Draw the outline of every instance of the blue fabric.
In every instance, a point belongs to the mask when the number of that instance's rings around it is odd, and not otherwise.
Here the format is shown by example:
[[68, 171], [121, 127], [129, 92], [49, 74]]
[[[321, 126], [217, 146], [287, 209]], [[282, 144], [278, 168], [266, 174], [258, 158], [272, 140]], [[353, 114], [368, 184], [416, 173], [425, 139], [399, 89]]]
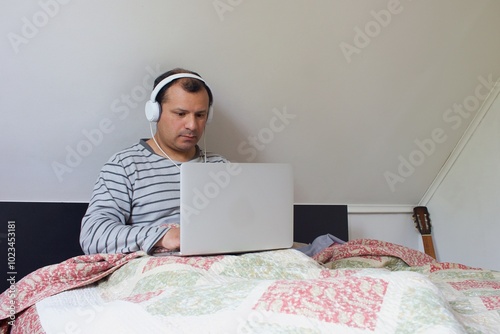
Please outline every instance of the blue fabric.
[[334, 244], [334, 243], [343, 244], [346, 242], [330, 234], [325, 234], [315, 238], [311, 244], [296, 249], [311, 257], [317, 254], [326, 248]]

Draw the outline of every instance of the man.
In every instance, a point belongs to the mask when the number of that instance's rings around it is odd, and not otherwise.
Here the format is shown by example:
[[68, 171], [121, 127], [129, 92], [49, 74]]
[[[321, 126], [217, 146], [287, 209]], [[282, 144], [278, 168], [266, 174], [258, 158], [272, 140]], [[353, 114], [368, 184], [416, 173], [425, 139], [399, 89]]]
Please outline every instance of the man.
[[180, 244], [178, 224], [180, 220], [180, 164], [188, 162], [207, 162], [211, 163], [228, 162], [223, 156], [204, 153], [197, 144], [203, 134], [207, 121], [211, 116], [211, 109], [213, 98], [210, 88], [197, 73], [178, 68], [167, 72], [156, 79], [151, 99], [146, 105], [146, 117], [152, 122], [157, 122], [157, 131], [149, 140], [142, 140], [137, 144], [112, 156], [102, 169], [94, 188], [89, 207], [82, 221], [80, 240], [81, 246], [85, 254], [102, 253], [126, 253], [142, 250], [150, 254], [157, 247], [173, 250], [179, 248]]

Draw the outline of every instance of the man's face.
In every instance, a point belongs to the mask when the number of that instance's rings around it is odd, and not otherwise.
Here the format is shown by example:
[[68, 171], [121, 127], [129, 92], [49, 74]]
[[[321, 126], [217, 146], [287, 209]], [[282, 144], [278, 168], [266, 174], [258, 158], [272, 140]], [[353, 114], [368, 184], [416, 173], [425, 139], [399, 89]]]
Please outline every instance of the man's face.
[[208, 94], [204, 88], [194, 93], [185, 91], [179, 83], [174, 83], [167, 91], [167, 101], [161, 104], [161, 114], [159, 119], [156, 137], [163, 150], [174, 160], [185, 161], [191, 159], [195, 153], [195, 146], [202, 137], [206, 122], [209, 110], [209, 99]]

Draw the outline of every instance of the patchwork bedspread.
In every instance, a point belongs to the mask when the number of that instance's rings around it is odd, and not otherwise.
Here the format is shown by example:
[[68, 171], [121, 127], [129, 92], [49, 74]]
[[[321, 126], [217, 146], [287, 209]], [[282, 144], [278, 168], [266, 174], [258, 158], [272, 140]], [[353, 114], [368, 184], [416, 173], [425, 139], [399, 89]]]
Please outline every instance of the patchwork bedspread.
[[3, 330], [12, 329], [12, 333], [335, 333], [500, 333], [500, 273], [451, 263], [438, 263], [423, 253], [390, 243], [372, 240], [355, 240], [342, 245], [334, 245], [312, 258], [292, 249], [236, 255], [194, 257], [153, 257], [140, 253], [126, 255], [90, 256], [71, 259], [66, 263], [43, 268], [19, 282], [17, 288], [15, 319], [12, 323], [11, 295], [7, 292], [1, 295], [0, 317], [3, 321]]

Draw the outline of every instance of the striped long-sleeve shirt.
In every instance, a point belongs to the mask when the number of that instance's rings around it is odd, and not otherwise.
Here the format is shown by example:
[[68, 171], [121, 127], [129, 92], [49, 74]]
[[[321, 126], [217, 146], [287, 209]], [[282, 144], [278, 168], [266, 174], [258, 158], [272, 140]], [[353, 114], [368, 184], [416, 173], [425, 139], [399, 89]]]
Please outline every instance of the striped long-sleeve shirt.
[[[141, 139], [139, 143], [112, 156], [102, 169], [95, 185], [88, 209], [82, 221], [80, 240], [81, 247], [85, 254], [104, 253], [126, 253], [141, 250], [150, 253], [153, 247], [169, 229], [163, 225], [171, 223], [180, 223], [180, 169], [169, 160], [154, 153], [145, 141]], [[228, 162], [221, 155], [207, 154], [207, 163]], [[197, 146], [198, 155], [190, 162], [203, 162], [205, 158]]]

